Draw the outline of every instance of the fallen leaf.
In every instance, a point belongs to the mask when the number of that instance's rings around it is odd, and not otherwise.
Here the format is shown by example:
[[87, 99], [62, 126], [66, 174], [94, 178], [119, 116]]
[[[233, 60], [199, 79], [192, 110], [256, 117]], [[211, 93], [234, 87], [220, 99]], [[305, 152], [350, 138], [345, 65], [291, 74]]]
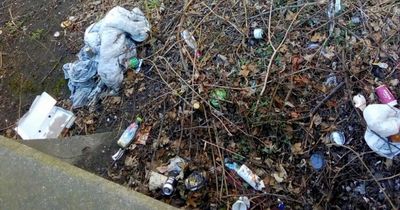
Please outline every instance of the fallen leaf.
[[309, 78], [305, 76], [304, 76], [297, 75], [293, 76], [293, 78], [295, 85], [300, 86], [304, 86], [309, 84], [310, 82]]
[[149, 126], [143, 126], [142, 130], [141, 128], [138, 134], [137, 140], [134, 142], [137, 144], [146, 145], [147, 140], [149, 136], [152, 126], [148, 125]]
[[299, 154], [303, 154], [304, 152], [302, 148], [302, 144], [300, 143], [294, 143], [296, 144], [292, 145], [291, 149], [292, 153], [296, 155]]
[[240, 70], [239, 75], [244, 77], [246, 78], [251, 74], [249, 73], [253, 73], [257, 72], [257, 66], [253, 64], [246, 64], [248, 65], [243, 65], [241, 68], [241, 72]]
[[333, 47], [327, 47], [329, 48], [324, 48], [321, 50], [321, 54], [326, 58], [330, 60], [335, 56], [334, 49]]
[[295, 119], [299, 118], [300, 116], [300, 114], [296, 112], [290, 112], [290, 116]]
[[324, 41], [326, 37], [324, 36], [326, 35], [321, 35], [321, 33], [315, 33], [311, 38], [311, 42], [320, 42]]
[[319, 125], [322, 123], [322, 118], [319, 114], [315, 114], [317, 115], [314, 115], [313, 120], [314, 120], [314, 124], [318, 126]]
[[293, 71], [298, 71], [299, 69], [300, 64], [304, 61], [304, 59], [298, 55], [294, 56], [291, 59], [292, 67]]
[[272, 174], [275, 179], [278, 183], [282, 183], [287, 177], [287, 173], [282, 164], [279, 164], [278, 172], [275, 172]]
[[311, 62], [314, 56], [314, 54], [309, 54], [311, 55], [306, 55], [302, 57], [308, 62]]
[[122, 98], [118, 96], [113, 96], [115, 97], [111, 97], [110, 102], [112, 104], [117, 105], [121, 103], [122, 99]]

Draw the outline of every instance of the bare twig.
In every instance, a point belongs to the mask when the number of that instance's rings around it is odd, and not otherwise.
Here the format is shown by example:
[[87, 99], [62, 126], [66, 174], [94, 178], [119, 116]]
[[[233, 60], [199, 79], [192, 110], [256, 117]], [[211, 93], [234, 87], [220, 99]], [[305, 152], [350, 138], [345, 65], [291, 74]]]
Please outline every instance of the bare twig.
[[[259, 104], [260, 100], [264, 93], [266, 89], [272, 65], [275, 58], [275, 57], [279, 51], [279, 50], [286, 40], [287, 37], [295, 21], [298, 17], [301, 12], [304, 8], [306, 6], [302, 6], [293, 19], [290, 24], [284, 36], [284, 37], [278, 46], [278, 47], [275, 48], [272, 43], [271, 41], [271, 37], [270, 32], [268, 33], [270, 45], [273, 49], [273, 53], [271, 57], [267, 68], [267, 72], [264, 79], [264, 84], [262, 89], [258, 97], [255, 108], [253, 113], [253, 117], [255, 115], [258, 109]], [[270, 31], [271, 18], [269, 21], [269, 27], [268, 31]]]
[[373, 179], [378, 186], [380, 190], [384, 195], [386, 199], [389, 203], [390, 204], [392, 209], [398, 209], [394, 204], [387, 194], [385, 190], [381, 185], [379, 182], [379, 181], [373, 174], [369, 168], [360, 156], [361, 155], [348, 146], [344, 145], [333, 144], [329, 144], [329, 146], [337, 146], [345, 148], [349, 150], [355, 154], [365, 168]]
[[345, 85], [345, 82], [342, 82], [333, 89], [332, 90], [321, 102], [319, 102], [317, 106], [313, 108], [311, 112], [310, 111], [310, 116], [314, 115], [317, 110], [327, 101], [339, 90]]
[[41, 83], [43, 83], [54, 71], [60, 63], [62, 60], [64, 56], [61, 56], [58, 61], [52, 68], [43, 78], [40, 82]]

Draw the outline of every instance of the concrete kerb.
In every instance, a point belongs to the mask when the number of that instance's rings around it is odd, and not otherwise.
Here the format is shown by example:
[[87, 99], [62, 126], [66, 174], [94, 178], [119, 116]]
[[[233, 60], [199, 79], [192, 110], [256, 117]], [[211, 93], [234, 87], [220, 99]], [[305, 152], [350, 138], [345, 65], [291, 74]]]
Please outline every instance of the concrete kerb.
[[13, 140], [0, 136], [0, 209], [120, 209], [136, 209], [140, 210], [155, 209], [177, 209], [173, 207], [147, 196], [131, 190], [78, 168], [53, 157], [47, 155], [19, 143]]

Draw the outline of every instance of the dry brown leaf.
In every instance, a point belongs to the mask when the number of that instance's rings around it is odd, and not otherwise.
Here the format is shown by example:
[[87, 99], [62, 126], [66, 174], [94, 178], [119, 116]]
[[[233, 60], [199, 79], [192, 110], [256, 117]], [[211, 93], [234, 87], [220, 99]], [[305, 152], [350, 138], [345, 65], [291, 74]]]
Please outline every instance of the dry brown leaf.
[[278, 171], [279, 172], [275, 172], [272, 174], [275, 179], [278, 183], [282, 183], [287, 177], [287, 173], [282, 164], [279, 164]]
[[296, 55], [291, 58], [292, 70], [294, 71], [298, 71], [300, 66], [300, 65], [304, 60], [301, 56], [297, 55]]
[[300, 116], [300, 114], [296, 112], [290, 112], [290, 116], [295, 119], [299, 118]]
[[303, 154], [304, 152], [302, 148], [302, 144], [300, 143], [294, 143], [296, 144], [292, 145], [291, 149], [292, 153], [296, 155], [299, 154]]
[[116, 105], [121, 104], [122, 98], [118, 96], [113, 96], [115, 97], [111, 97], [110, 102], [112, 104]]
[[145, 126], [141, 129], [140, 130], [138, 134], [137, 140], [134, 142], [137, 144], [146, 145], [147, 140], [149, 136], [152, 126], [148, 125], [146, 126]]
[[316, 33], [311, 37], [311, 41], [314, 42], [320, 42], [324, 41], [326, 37], [325, 38], [325, 34], [323, 35], [320, 34], [322, 33]]

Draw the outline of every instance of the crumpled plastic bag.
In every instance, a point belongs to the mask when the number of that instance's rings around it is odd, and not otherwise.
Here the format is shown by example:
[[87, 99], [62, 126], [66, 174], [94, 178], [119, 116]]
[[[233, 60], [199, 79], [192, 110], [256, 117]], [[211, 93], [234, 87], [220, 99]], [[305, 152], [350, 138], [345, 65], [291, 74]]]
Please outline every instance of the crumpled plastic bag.
[[[136, 57], [136, 46], [134, 42], [143, 42], [147, 37], [150, 30], [150, 25], [143, 13], [138, 7], [130, 11], [118, 6], [110, 10], [103, 19], [98, 22], [93, 24], [86, 29], [84, 39], [85, 45], [78, 54], [78, 60], [72, 63], [66, 63], [63, 67], [65, 79], [69, 79], [68, 86], [71, 92], [71, 98], [74, 108], [85, 106], [101, 92], [103, 84], [114, 91], [118, 91], [122, 83], [123, 78], [123, 74], [126, 69], [126, 61], [132, 57]], [[98, 74], [101, 81], [94, 82]]]
[[368, 128], [367, 129], [364, 136], [366, 142], [371, 149], [379, 155], [386, 158], [393, 159], [396, 155], [400, 154], [400, 143], [389, 142], [389, 140], [388, 139], [384, 137], [380, 137], [373, 132]]

